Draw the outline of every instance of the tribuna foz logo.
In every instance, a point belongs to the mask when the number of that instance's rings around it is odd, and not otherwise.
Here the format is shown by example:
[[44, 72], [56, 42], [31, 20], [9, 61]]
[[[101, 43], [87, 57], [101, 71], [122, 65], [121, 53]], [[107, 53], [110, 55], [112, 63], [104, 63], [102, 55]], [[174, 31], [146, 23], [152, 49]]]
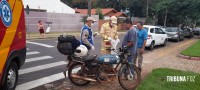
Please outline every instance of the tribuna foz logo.
[[195, 76], [166, 76], [168, 82], [195, 82]]

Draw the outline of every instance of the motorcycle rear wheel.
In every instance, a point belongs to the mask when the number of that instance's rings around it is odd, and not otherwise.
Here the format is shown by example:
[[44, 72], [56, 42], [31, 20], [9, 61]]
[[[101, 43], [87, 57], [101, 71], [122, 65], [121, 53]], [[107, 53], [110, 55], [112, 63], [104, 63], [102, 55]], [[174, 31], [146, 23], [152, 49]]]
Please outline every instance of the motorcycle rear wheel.
[[141, 76], [140, 72], [136, 66], [133, 66], [133, 71], [130, 70], [130, 65], [124, 64], [123, 63], [118, 73], [118, 80], [121, 86], [126, 90], [132, 90], [136, 89], [136, 88], [139, 84], [141, 80]]
[[77, 86], [85, 86], [89, 84], [91, 82], [89, 81], [88, 81], [76, 78], [72, 77], [72, 75], [74, 75], [83, 76], [85, 71], [82, 72], [81, 67], [84, 65], [80, 63], [76, 63], [74, 64], [73, 64], [69, 67], [68, 72], [68, 77], [71, 82]]

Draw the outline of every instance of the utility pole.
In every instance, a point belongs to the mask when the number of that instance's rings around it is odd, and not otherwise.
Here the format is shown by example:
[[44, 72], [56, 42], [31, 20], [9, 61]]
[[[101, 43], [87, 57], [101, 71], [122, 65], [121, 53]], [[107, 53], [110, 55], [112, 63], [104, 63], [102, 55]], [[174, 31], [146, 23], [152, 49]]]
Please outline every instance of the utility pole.
[[88, 0], [88, 16], [91, 16], [91, 0]]
[[164, 26], [165, 28], [166, 26], [167, 18], [168, 10], [167, 8], [165, 15]]
[[148, 0], [147, 1], [147, 7], [146, 14], [146, 18], [148, 18], [148, 8], [149, 8], [148, 4]]

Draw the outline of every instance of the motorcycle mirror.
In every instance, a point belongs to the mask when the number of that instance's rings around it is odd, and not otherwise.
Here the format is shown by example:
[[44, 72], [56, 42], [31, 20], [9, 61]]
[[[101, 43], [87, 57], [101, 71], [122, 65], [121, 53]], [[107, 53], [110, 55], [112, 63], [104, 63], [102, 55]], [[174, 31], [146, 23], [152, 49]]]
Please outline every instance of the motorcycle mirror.
[[119, 47], [120, 53], [122, 51], [121, 47], [120, 49]]

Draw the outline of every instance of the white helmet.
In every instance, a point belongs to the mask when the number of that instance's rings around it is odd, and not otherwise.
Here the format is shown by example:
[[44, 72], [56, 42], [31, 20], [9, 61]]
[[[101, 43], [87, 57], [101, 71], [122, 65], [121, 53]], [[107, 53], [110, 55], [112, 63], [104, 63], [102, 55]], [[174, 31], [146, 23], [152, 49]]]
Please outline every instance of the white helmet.
[[75, 53], [74, 53], [76, 57], [82, 57], [87, 55], [88, 54], [88, 50], [86, 46], [82, 45], [81, 44], [78, 48], [77, 46]]

